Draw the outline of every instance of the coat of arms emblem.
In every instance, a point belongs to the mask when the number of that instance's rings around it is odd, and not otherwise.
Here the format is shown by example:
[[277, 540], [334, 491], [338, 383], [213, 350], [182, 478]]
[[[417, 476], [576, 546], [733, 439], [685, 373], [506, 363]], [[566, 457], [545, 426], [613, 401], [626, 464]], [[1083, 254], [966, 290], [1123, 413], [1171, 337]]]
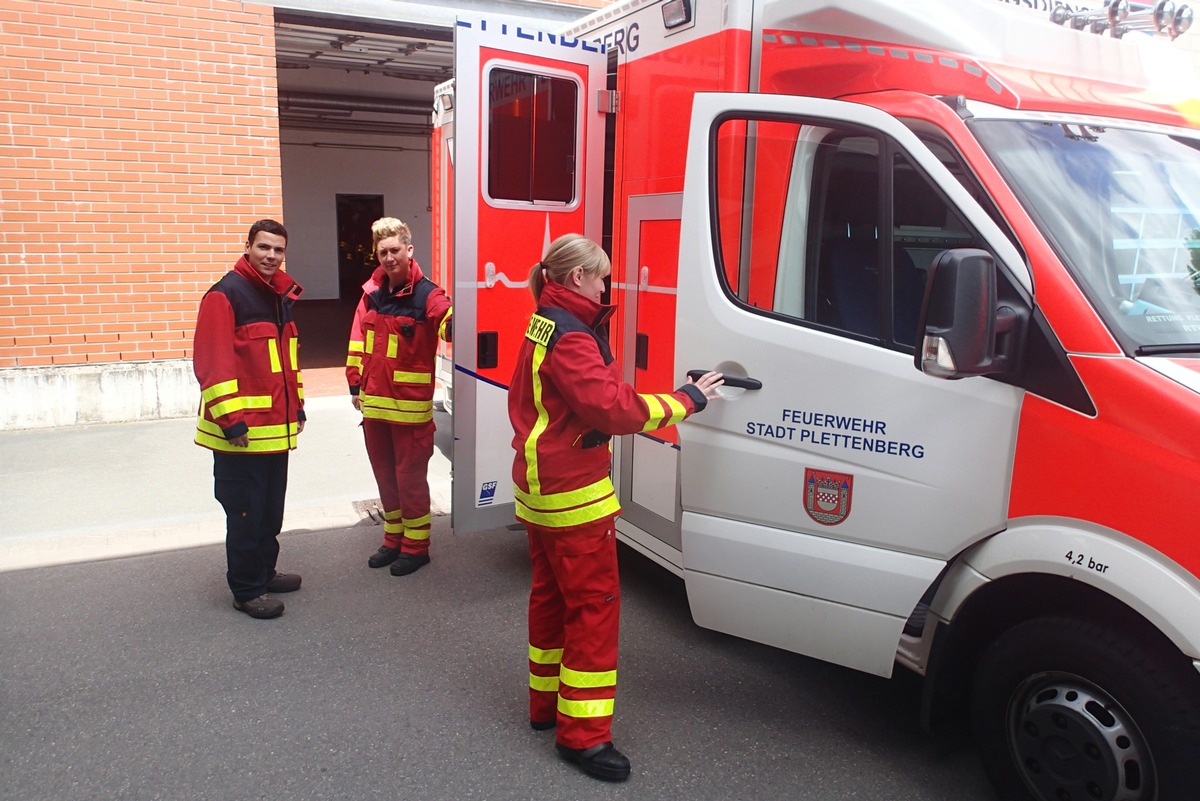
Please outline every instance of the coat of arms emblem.
[[805, 510], [813, 520], [823, 525], [835, 525], [843, 521], [850, 513], [853, 483], [853, 475], [805, 468]]

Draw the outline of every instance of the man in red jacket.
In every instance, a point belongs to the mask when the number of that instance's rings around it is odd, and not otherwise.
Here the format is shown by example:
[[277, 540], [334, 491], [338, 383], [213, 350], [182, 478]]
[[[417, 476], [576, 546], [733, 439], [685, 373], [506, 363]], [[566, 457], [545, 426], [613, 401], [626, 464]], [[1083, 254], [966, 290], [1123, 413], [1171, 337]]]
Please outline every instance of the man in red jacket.
[[284, 604], [269, 594], [294, 591], [300, 587], [301, 576], [276, 571], [287, 481], [288, 456], [304, 426], [302, 379], [298, 367], [298, 338], [292, 310], [302, 288], [282, 271], [288, 232], [279, 222], [267, 219], [252, 224], [243, 254], [234, 267], [206, 293], [200, 304], [193, 345], [194, 371], [202, 390], [195, 443], [213, 451], [215, 495], [227, 514], [227, 580], [234, 597], [233, 606], [255, 618], [273, 618], [283, 614]]

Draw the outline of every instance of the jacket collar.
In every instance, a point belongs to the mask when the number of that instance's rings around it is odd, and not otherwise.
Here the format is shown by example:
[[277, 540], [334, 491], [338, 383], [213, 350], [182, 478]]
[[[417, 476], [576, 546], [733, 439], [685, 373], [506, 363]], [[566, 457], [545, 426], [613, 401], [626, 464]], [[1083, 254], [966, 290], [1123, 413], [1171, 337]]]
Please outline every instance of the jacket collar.
[[548, 281], [543, 288], [539, 297], [539, 305], [561, 308], [571, 313], [590, 328], [595, 329], [606, 322], [616, 310], [615, 304], [600, 304], [560, 284]]
[[281, 296], [286, 296], [297, 299], [303, 291], [302, 287], [283, 270], [276, 270], [269, 281], [251, 266], [244, 254], [235, 265], [234, 271], [257, 287]]
[[[406, 285], [399, 290], [389, 287], [390, 294], [405, 294], [411, 292], [416, 283], [424, 277], [422, 270], [415, 259], [410, 259], [409, 279]], [[369, 294], [383, 287], [388, 284], [388, 278], [382, 266], [377, 266], [370, 277], [362, 286], [364, 293]]]

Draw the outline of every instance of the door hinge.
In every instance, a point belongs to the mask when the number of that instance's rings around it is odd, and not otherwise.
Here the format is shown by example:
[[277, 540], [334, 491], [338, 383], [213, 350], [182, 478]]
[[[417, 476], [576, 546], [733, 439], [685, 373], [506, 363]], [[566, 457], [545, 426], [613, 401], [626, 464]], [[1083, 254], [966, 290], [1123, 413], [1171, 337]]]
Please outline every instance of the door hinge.
[[620, 93], [616, 90], [602, 89], [597, 91], [597, 100], [599, 112], [603, 114], [617, 114], [619, 107]]

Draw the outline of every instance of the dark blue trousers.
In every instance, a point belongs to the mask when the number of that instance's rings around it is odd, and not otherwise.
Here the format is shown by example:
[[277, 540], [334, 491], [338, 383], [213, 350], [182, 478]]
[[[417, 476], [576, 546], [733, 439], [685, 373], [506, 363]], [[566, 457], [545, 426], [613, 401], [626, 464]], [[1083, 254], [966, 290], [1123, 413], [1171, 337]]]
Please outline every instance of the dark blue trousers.
[[278, 537], [283, 521], [288, 472], [288, 452], [264, 454], [214, 452], [214, 495], [225, 510], [227, 521], [226, 549], [227, 559], [227, 581], [236, 601], [243, 602], [264, 594], [266, 584], [274, 575], [279, 549]]

